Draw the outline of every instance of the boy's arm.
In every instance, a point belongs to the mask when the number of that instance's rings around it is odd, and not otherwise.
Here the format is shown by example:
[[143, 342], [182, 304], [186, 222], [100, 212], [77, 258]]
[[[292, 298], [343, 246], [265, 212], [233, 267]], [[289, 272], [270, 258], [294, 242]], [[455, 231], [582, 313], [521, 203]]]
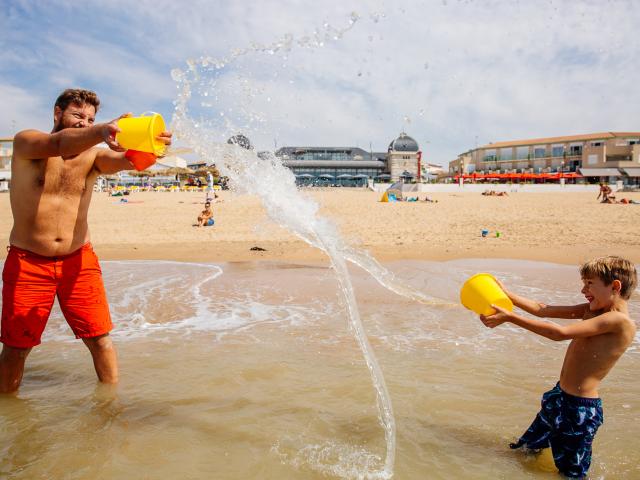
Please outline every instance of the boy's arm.
[[555, 306], [549, 305], [532, 300], [513, 293], [506, 289], [502, 283], [496, 279], [497, 282], [516, 307], [538, 317], [549, 318], [554, 318], [577, 319], [583, 317], [588, 304], [586, 303], [570, 306]]
[[625, 319], [624, 315], [619, 312], [608, 312], [589, 319], [564, 326], [553, 323], [525, 317], [516, 314], [503, 309], [497, 306], [493, 305], [493, 307], [498, 313], [488, 316], [481, 315], [480, 317], [485, 326], [493, 328], [503, 323], [508, 322], [537, 334], [555, 341], [560, 341], [569, 339], [589, 337], [603, 334], [619, 330], [622, 326]]

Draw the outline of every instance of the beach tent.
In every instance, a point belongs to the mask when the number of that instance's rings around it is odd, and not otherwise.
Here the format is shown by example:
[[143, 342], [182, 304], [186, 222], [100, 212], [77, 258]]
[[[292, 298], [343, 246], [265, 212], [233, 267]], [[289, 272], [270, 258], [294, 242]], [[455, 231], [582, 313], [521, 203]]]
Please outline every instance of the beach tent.
[[392, 184], [386, 191], [387, 195], [392, 195], [394, 196], [396, 200], [403, 200], [403, 189], [404, 183], [401, 181]]
[[386, 203], [390, 202], [394, 202], [398, 200], [397, 199], [394, 194], [395, 193], [389, 193], [386, 191], [385, 191], [382, 196], [380, 200], [380, 202]]
[[399, 201], [403, 200], [403, 182], [396, 182], [389, 187], [384, 193], [380, 201], [382, 202]]

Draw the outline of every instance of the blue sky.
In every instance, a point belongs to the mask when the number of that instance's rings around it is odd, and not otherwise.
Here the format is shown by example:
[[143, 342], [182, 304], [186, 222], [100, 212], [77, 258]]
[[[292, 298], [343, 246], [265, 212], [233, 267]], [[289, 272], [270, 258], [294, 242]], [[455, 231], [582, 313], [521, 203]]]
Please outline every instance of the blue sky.
[[[0, 100], [4, 110], [0, 120], [0, 137], [27, 128], [51, 129], [52, 104], [61, 90], [72, 85], [98, 91], [103, 105], [98, 119], [106, 121], [124, 112], [159, 111], [170, 121], [178, 91], [171, 69], [184, 69], [191, 58], [202, 75], [191, 102], [192, 114], [219, 130], [219, 139], [235, 131], [245, 132], [259, 149], [296, 145], [358, 146], [382, 151], [402, 129], [419, 141], [428, 161], [445, 164], [467, 149], [493, 141], [605, 131], [640, 131], [638, 82], [640, 66], [640, 9], [634, 1], [465, 1], [449, 0], [363, 1], [329, 0], [318, 2], [295, 0], [170, 2], [165, 0], [64, 2], [52, 1], [4, 1], [0, 26]], [[228, 59], [240, 49], [248, 52], [216, 71], [201, 66], [199, 59]], [[288, 37], [292, 48], [283, 52], [254, 51]], [[347, 30], [339, 39], [332, 39], [339, 30]]]

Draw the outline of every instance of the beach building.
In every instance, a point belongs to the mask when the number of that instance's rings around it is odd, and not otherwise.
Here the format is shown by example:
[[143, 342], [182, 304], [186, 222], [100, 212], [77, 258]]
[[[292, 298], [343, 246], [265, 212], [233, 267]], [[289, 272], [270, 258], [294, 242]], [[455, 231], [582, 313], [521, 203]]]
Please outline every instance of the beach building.
[[11, 176], [11, 160], [13, 152], [13, 137], [8, 137], [4, 138], [0, 137], [0, 191], [7, 191], [9, 187]]
[[614, 182], [621, 181], [625, 184], [638, 185], [640, 176], [640, 132], [604, 132], [579, 135], [498, 142], [488, 144], [465, 152], [449, 163], [448, 176], [457, 179], [461, 176], [465, 179], [477, 180], [492, 179], [508, 181], [527, 180], [585, 181], [594, 183], [600, 181]]
[[296, 176], [297, 183], [301, 185], [330, 186], [362, 186], [367, 184], [369, 178], [380, 178], [385, 169], [385, 153], [369, 152], [357, 147], [282, 147], [275, 152], [276, 156], [281, 158], [285, 166], [291, 169]]
[[366, 185], [369, 179], [376, 181], [394, 181], [403, 180], [407, 182], [420, 180], [422, 176], [420, 163], [421, 155], [417, 142], [412, 138], [403, 132], [389, 144], [387, 152], [368, 152], [358, 147], [282, 147], [275, 152], [276, 156], [282, 159], [284, 165], [291, 169], [296, 176], [298, 183], [302, 185], [334, 186], [361, 186]]

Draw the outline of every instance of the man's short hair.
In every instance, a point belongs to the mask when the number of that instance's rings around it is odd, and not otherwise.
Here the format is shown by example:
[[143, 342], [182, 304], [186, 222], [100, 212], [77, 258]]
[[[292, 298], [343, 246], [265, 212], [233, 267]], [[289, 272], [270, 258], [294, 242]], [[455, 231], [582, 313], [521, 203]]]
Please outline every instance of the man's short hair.
[[620, 296], [627, 301], [637, 286], [637, 272], [634, 264], [628, 260], [617, 256], [607, 256], [593, 259], [583, 264], [580, 269], [581, 278], [599, 278], [604, 284], [608, 286], [615, 280], [619, 280], [621, 284]]
[[60, 94], [55, 103], [55, 106], [60, 108], [63, 112], [70, 104], [81, 105], [88, 104], [94, 106], [96, 113], [98, 112], [100, 101], [96, 93], [90, 90], [78, 89], [66, 89]]

